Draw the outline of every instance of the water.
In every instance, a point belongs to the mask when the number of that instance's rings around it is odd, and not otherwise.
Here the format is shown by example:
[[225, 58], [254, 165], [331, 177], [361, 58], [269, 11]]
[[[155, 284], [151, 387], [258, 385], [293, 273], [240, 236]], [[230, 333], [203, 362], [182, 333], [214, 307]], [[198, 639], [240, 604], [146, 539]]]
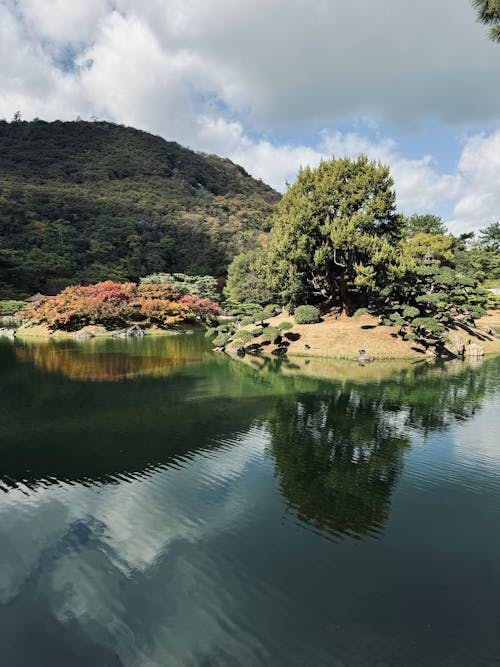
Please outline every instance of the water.
[[212, 667], [264, 665], [314, 667], [469, 667], [500, 666], [500, 358], [488, 359], [476, 368], [459, 363], [437, 366], [394, 362], [361, 368], [351, 362], [238, 362], [208, 351], [204, 339], [193, 335], [137, 341], [101, 341], [36, 344], [0, 343], [0, 663], [8, 667], [69, 666]]

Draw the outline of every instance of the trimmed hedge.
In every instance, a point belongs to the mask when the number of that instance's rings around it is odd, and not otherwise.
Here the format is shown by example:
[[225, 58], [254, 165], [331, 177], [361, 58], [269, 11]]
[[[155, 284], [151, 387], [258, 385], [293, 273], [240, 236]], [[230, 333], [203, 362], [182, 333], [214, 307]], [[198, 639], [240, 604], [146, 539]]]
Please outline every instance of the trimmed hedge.
[[294, 314], [295, 320], [298, 324], [303, 324], [316, 323], [320, 321], [320, 311], [316, 307], [309, 305], [302, 305], [297, 307]]

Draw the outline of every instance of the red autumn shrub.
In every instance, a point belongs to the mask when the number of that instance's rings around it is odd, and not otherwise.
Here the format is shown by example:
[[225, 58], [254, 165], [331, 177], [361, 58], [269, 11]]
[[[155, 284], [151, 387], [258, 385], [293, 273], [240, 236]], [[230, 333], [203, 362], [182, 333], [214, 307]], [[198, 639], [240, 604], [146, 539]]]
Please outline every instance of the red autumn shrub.
[[136, 287], [137, 295], [145, 298], [154, 299], [161, 299], [169, 301], [178, 301], [182, 295], [180, 291], [167, 284], [151, 283], [146, 284], [141, 284]]
[[220, 313], [219, 303], [213, 302], [206, 298], [202, 299], [191, 295], [184, 295], [178, 302], [190, 309], [193, 312], [197, 319], [204, 321], [215, 319]]
[[146, 326], [153, 325], [166, 328], [182, 321], [198, 319], [203, 321], [212, 319], [219, 314], [218, 304], [207, 299], [201, 299], [188, 295], [181, 297], [179, 291], [165, 284], [153, 284], [137, 285], [133, 283], [117, 283], [110, 280], [93, 285], [68, 287], [54, 297], [36, 303], [20, 312], [20, 316], [33, 324], [43, 324], [52, 329], [75, 331], [87, 325], [102, 325], [108, 328], [124, 327], [131, 323], [139, 323]]

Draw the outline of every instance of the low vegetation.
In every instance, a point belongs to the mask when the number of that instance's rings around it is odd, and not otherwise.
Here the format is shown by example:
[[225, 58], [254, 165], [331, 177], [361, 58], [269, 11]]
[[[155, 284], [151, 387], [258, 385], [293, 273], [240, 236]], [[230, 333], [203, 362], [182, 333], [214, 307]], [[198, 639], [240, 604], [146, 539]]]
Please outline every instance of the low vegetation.
[[176, 289], [166, 284], [153, 284], [117, 283], [110, 280], [93, 285], [68, 287], [55, 297], [45, 299], [25, 308], [18, 314], [31, 325], [44, 325], [51, 330], [66, 331], [76, 331], [88, 325], [101, 325], [109, 329], [121, 328], [135, 324], [145, 327], [156, 326], [160, 328], [170, 328], [183, 322], [210, 322], [219, 315], [219, 307], [217, 303], [191, 295], [183, 295]]
[[0, 300], [0, 316], [10, 316], [16, 314], [20, 310], [26, 306], [26, 303], [22, 301], [12, 300]]

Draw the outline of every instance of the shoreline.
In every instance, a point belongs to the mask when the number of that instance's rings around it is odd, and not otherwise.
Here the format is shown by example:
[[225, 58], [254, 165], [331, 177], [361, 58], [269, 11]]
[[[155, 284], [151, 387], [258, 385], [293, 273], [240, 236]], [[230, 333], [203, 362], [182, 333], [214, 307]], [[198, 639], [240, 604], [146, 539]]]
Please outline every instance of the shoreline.
[[[21, 340], [32, 339], [37, 340], [71, 340], [78, 341], [77, 334], [89, 334], [87, 338], [81, 338], [80, 343], [86, 340], [101, 339], [114, 339], [118, 340], [128, 338], [125, 336], [116, 336], [117, 332], [124, 329], [108, 330], [101, 326], [97, 325], [90, 325], [73, 332], [69, 332], [61, 330], [56, 330], [52, 331], [48, 327], [40, 325], [30, 326], [22, 325], [15, 330], [14, 338]], [[145, 337], [158, 336], [174, 336], [192, 333], [196, 330], [196, 326], [186, 326], [185, 328], [173, 329], [161, 329], [157, 327], [153, 327], [141, 329]]]
[[[373, 361], [398, 360], [418, 361], [432, 358], [423, 347], [412, 342], [403, 340], [398, 332], [399, 328], [378, 324], [378, 318], [367, 314], [357, 317], [325, 315], [320, 323], [299, 325], [295, 323], [293, 317], [282, 313], [266, 321], [270, 326], [277, 327], [281, 322], [290, 321], [294, 327], [282, 336], [287, 343], [287, 352], [282, 356], [291, 359], [357, 360], [362, 349]], [[490, 334], [484, 329], [457, 329], [453, 333], [460, 336], [464, 344], [470, 342], [481, 346], [484, 350], [484, 356], [488, 356], [500, 354], [500, 336]], [[477, 321], [480, 327], [500, 330], [500, 311], [495, 311]], [[273, 357], [272, 350], [277, 346], [273, 344], [263, 345], [260, 356]], [[225, 350], [232, 356], [237, 357], [236, 352], [238, 345], [233, 343]], [[261, 344], [261, 337], [256, 337], [252, 343]], [[256, 325], [250, 325], [242, 328], [250, 330]]]

